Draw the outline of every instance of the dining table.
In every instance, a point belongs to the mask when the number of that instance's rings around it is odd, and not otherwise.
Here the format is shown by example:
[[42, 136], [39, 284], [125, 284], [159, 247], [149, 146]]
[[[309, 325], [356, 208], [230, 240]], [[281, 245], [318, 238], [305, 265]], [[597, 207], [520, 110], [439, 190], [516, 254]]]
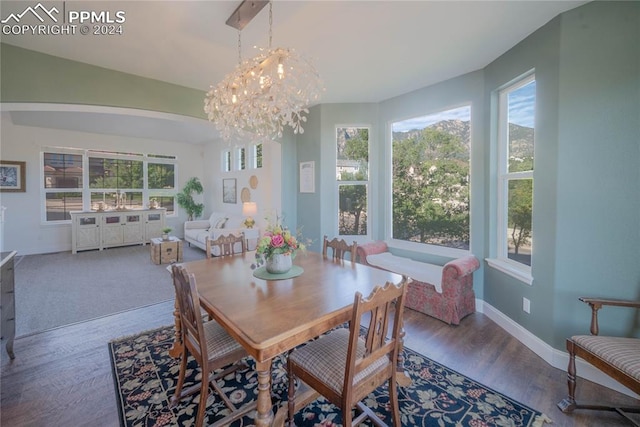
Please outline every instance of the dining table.
[[[257, 408], [255, 425], [261, 427], [282, 424], [284, 410], [278, 410], [278, 417], [274, 416], [271, 397], [271, 366], [274, 358], [349, 321], [351, 317], [356, 291], [367, 297], [377, 285], [384, 285], [388, 282], [398, 284], [405, 279], [398, 274], [353, 262], [327, 258], [316, 252], [308, 251], [297, 254], [293, 262], [293, 268], [288, 274], [276, 275], [265, 273], [264, 267], [257, 267], [254, 251], [231, 256], [205, 259], [182, 263], [187, 272], [194, 275], [201, 305], [207, 313], [241, 344], [255, 361], [258, 380]], [[176, 316], [176, 341], [171, 353], [177, 357], [181, 352], [179, 316]], [[403, 367], [399, 361], [399, 375]]]

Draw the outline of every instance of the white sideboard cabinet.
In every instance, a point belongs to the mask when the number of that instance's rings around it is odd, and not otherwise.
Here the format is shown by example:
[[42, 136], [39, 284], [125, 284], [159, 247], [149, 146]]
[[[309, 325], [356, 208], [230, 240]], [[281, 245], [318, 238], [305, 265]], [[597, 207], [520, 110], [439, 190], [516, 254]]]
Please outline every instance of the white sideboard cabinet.
[[165, 223], [166, 209], [152, 209], [144, 210], [113, 211], [98, 212], [94, 211], [87, 212], [77, 211], [70, 212], [72, 223], [72, 253], [79, 251], [97, 249], [101, 250], [105, 248], [138, 244], [145, 245], [151, 238], [160, 237]]

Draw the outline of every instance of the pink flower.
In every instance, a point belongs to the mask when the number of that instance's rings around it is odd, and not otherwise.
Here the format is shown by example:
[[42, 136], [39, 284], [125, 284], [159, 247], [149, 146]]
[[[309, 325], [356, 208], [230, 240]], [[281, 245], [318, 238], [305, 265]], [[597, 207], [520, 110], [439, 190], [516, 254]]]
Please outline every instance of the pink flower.
[[283, 236], [281, 235], [275, 235], [271, 237], [271, 246], [276, 248], [281, 247], [283, 246], [285, 242]]

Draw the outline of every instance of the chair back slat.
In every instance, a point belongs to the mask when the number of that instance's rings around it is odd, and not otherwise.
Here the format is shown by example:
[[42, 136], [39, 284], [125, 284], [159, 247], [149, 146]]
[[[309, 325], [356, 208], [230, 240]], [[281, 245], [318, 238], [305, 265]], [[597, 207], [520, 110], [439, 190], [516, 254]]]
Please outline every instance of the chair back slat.
[[354, 241], [351, 245], [348, 245], [344, 239], [340, 239], [334, 238], [329, 241], [327, 236], [325, 235], [323, 239], [323, 257], [328, 258], [328, 249], [331, 248], [332, 250], [332, 260], [344, 260], [347, 253], [350, 253], [350, 261], [355, 264], [356, 258], [357, 246], [357, 242]]

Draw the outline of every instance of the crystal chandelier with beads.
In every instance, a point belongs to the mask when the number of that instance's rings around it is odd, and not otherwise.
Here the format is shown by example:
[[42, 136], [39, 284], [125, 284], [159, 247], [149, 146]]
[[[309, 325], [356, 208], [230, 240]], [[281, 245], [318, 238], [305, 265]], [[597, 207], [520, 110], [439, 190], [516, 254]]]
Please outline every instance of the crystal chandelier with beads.
[[320, 77], [310, 61], [290, 48], [271, 48], [272, 30], [272, 5], [269, 1], [269, 49], [259, 49], [259, 53], [253, 58], [239, 62], [238, 66], [219, 83], [207, 92], [204, 103], [204, 108], [209, 120], [213, 121], [224, 139], [229, 139], [235, 135], [239, 137], [259, 137], [271, 139], [281, 138], [285, 127], [290, 126], [296, 134], [305, 132], [302, 125], [307, 120], [308, 106], [319, 100], [324, 89]]

